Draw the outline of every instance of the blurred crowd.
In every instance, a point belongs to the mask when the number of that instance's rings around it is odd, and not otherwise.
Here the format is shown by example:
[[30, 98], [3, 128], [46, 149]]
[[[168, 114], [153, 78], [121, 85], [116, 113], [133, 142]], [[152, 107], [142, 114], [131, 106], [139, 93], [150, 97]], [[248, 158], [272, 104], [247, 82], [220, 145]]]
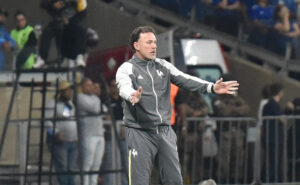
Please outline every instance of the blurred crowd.
[[[114, 132], [112, 124], [104, 125], [103, 120], [110, 120], [121, 121], [123, 117], [122, 108], [122, 101], [114, 78], [105, 83], [98, 81], [95, 82], [86, 77], [80, 78], [76, 87], [77, 95], [76, 103], [73, 95], [74, 87], [69, 81], [61, 81], [59, 84], [58, 93], [47, 103], [45, 111], [46, 118], [51, 118], [46, 124], [47, 128], [47, 145], [52, 157], [52, 164], [57, 172], [68, 172], [78, 170], [81, 164], [82, 170], [87, 173], [83, 177], [83, 185], [90, 185], [105, 184], [109, 185], [115, 182], [113, 173], [106, 173], [99, 176], [100, 168], [103, 170], [115, 170], [113, 164], [115, 159], [112, 152], [113, 148], [112, 141], [112, 132]], [[78, 184], [75, 175], [67, 174], [59, 174], [56, 179], [60, 185], [73, 185]], [[124, 128], [121, 128], [120, 135], [120, 148], [122, 159], [127, 160], [127, 156], [125, 140]], [[124, 173], [122, 176], [122, 185], [127, 185], [128, 181]], [[79, 119], [74, 119], [76, 110], [79, 112]]]
[[[85, 66], [86, 56], [87, 58], [86, 51], [87, 47], [96, 45], [98, 40], [98, 35], [94, 30], [86, 26], [87, 2], [86, 0], [41, 0], [40, 7], [51, 17], [49, 22], [41, 28], [41, 25], [31, 26], [27, 21], [26, 14], [20, 10], [16, 10], [13, 16], [15, 21], [15, 28], [9, 31], [5, 29], [5, 24], [6, 20], [9, 15], [7, 11], [0, 6], [0, 70], [3, 70], [4, 66], [6, 52], [12, 51], [14, 56], [13, 65], [13, 69], [24, 69], [41, 68], [45, 66], [51, 66], [55, 65], [72, 67], [75, 66]], [[49, 59], [49, 52], [52, 39], [55, 39], [56, 57]]]
[[292, 49], [292, 58], [296, 58], [299, 59], [298, 45], [300, 32], [299, 25], [299, 1], [295, 0], [150, 0], [150, 2], [165, 8], [192, 20], [198, 21], [215, 28], [216, 29], [240, 38], [249, 42], [270, 50], [278, 54], [285, 55], [287, 46], [288, 44]]

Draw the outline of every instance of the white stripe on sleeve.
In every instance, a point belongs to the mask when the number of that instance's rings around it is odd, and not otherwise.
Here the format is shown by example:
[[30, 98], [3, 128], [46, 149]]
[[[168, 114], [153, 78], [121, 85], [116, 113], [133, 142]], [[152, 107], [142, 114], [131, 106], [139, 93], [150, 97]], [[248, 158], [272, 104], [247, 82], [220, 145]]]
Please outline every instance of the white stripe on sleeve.
[[131, 63], [125, 62], [118, 68], [116, 75], [116, 82], [119, 89], [119, 93], [122, 98], [128, 101], [130, 101], [131, 97], [131, 94], [136, 91], [132, 87], [132, 83], [131, 79], [129, 75], [132, 74], [132, 69], [133, 65]]

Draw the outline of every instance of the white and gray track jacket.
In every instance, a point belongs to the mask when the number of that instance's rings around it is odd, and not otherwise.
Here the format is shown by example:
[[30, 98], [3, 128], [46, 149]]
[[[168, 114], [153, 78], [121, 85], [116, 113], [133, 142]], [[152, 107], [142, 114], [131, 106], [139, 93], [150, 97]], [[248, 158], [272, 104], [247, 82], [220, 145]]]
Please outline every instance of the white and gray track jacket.
[[[201, 93], [211, 93], [211, 89], [213, 88], [213, 83], [208, 82], [199, 78], [191, 76], [180, 71], [170, 63], [165, 60], [157, 58], [153, 60], [145, 61], [140, 60], [135, 54], [130, 60], [123, 63], [119, 68], [116, 75], [116, 79], [121, 97], [126, 100], [123, 106], [123, 110], [124, 116], [123, 120], [126, 126], [135, 128], [148, 129], [153, 129], [159, 125], [170, 125], [171, 110], [170, 99], [170, 82], [171, 82], [180, 87], [193, 91], [198, 91]], [[133, 106], [130, 102], [131, 94], [137, 90], [140, 85], [142, 88], [142, 96], [139, 102]]]

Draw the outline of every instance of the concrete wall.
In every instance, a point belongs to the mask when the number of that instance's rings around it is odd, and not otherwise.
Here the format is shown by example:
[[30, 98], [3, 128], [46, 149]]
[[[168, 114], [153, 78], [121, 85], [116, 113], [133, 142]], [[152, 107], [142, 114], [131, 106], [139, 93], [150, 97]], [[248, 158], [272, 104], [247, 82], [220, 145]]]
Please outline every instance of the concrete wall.
[[[8, 127], [8, 131], [6, 136], [2, 155], [0, 160], [0, 164], [18, 164], [19, 158], [19, 154], [18, 152], [20, 147], [19, 142], [20, 138], [19, 129], [27, 128], [26, 126], [21, 128], [20, 124], [27, 124], [26, 122], [22, 122], [18, 123], [14, 122], [10, 122]], [[28, 119], [29, 115], [30, 89], [29, 87], [22, 87], [20, 86], [17, 92], [12, 111], [10, 120], [24, 120]], [[0, 87], [0, 101], [2, 105], [0, 112], [0, 132], [2, 135], [3, 124], [6, 117], [7, 112], [12, 92], [12, 87]], [[31, 143], [37, 143], [40, 139], [40, 129], [34, 128], [31, 133]], [[42, 97], [42, 93], [35, 93], [34, 96], [33, 107], [41, 107]], [[30, 153], [31, 159], [38, 159], [38, 148], [31, 148]], [[31, 118], [39, 118], [41, 115], [41, 111], [34, 111]], [[45, 157], [49, 162], [49, 152], [48, 154], [46, 145], [45, 144], [44, 152], [45, 150]], [[49, 100], [53, 97], [53, 93], [50, 92], [47, 96], [47, 100]]]
[[297, 97], [300, 97], [300, 82], [289, 78], [283, 77], [269, 70], [257, 65], [251, 63], [251, 62], [238, 58], [228, 56], [230, 63], [230, 70], [235, 77], [240, 83], [240, 89], [239, 94], [250, 104], [251, 110], [251, 116], [257, 116], [257, 113], [259, 102], [262, 98], [261, 92], [264, 85], [276, 82], [281, 82], [284, 86], [284, 90], [285, 94], [281, 102], [281, 106], [284, 107], [287, 101], [290, 101]]

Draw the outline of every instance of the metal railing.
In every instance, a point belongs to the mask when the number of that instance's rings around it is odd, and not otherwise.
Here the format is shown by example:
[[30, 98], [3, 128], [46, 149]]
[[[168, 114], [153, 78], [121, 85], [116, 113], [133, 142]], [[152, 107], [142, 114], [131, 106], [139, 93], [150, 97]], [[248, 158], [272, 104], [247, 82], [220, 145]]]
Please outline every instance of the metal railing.
[[[215, 117], [193, 118], [187, 118], [187, 129], [178, 131], [178, 150], [181, 162], [183, 179], [185, 184], [197, 184], [206, 179], [212, 178], [219, 184], [251, 184], [255, 182], [260, 182], [263, 184], [295, 184], [300, 183], [300, 116], [275, 116], [271, 117], [263, 117], [259, 120], [254, 118], [238, 117], [217, 118]], [[111, 169], [104, 169], [100, 172], [114, 174], [113, 180], [115, 184], [120, 184], [121, 180], [121, 173], [116, 172], [122, 172], [121, 158], [112, 126], [111, 121], [105, 121], [105, 123], [111, 130], [111, 134], [112, 160], [113, 164]], [[40, 175], [44, 177], [50, 175], [55, 176], [62, 173], [57, 173], [46, 168], [42, 168], [41, 174], [38, 172], [31, 171], [24, 175], [24, 156], [19, 161], [20, 165], [18, 170], [6, 173], [1, 171], [0, 177], [7, 176], [15, 178], [20, 178], [25, 176], [34, 177]], [[26, 137], [26, 121], [22, 122], [18, 122], [20, 136]], [[25, 148], [26, 138], [20, 138], [19, 142], [20, 146], [19, 150], [24, 152]], [[63, 173], [79, 175], [79, 171]], [[33, 126], [40, 126], [37, 121], [33, 121]], [[121, 125], [117, 123], [119, 131]], [[90, 171], [85, 173], [99, 173]]]
[[[80, 171], [78, 165], [78, 169], [74, 171], [69, 171], [55, 172], [54, 168], [51, 168], [50, 148], [44, 149], [43, 154], [45, 158], [42, 162], [42, 164], [34, 165], [26, 165], [26, 158], [32, 161], [37, 161], [39, 153], [38, 146], [42, 143], [38, 142], [41, 140], [39, 137], [31, 138], [37, 142], [37, 146], [36, 150], [30, 150], [29, 153], [25, 150], [29, 149], [26, 145], [28, 137], [28, 120], [10, 120], [10, 126], [14, 126], [19, 136], [15, 141], [15, 143], [9, 143], [9, 145], [17, 145], [18, 149], [17, 151], [19, 159], [15, 160], [17, 164], [11, 165], [0, 165], [0, 185], [3, 180], [17, 180], [20, 184], [24, 184], [24, 178], [27, 178], [26, 184], [33, 184], [38, 182], [37, 178], [41, 176], [41, 181], [45, 183], [53, 184], [56, 180], [52, 179], [59, 175], [65, 174], [68, 175], [75, 175], [78, 183], [81, 173], [86, 174], [110, 174], [112, 178], [112, 184], [119, 184], [122, 180], [122, 174], [125, 173], [124, 169], [122, 166], [122, 161], [117, 139], [114, 130], [113, 126], [111, 121], [103, 121], [105, 127], [111, 134], [109, 140], [109, 144], [111, 148], [110, 155], [112, 161], [111, 165], [107, 168], [102, 168], [98, 171]], [[32, 119], [31, 127], [37, 129], [36, 135], [41, 132], [41, 124], [40, 119]], [[120, 121], [117, 121], [116, 127], [119, 134], [122, 126]], [[13, 161], [16, 159], [9, 159], [1, 159], [0, 163], [7, 162], [7, 160]], [[52, 121], [54, 118], [45, 118], [44, 121]], [[43, 144], [46, 145], [46, 140], [44, 137]], [[49, 126], [45, 125], [44, 128], [50, 128]], [[39, 166], [41, 166], [41, 170], [39, 172]], [[62, 119], [58, 119], [55, 121], [64, 120]], [[7, 143], [5, 147], [9, 147]], [[45, 130], [42, 132], [46, 132]], [[8, 148], [4, 148], [4, 150]]]
[[255, 182], [260, 182], [264, 184], [271, 183], [300, 183], [300, 138], [300, 116], [278, 116], [276, 117], [264, 117], [260, 120], [253, 118], [188, 118], [188, 124], [187, 131], [183, 132], [178, 132], [178, 149], [182, 166], [183, 176], [185, 184], [196, 184], [206, 179], [212, 178], [216, 180], [217, 184], [251, 184]]

